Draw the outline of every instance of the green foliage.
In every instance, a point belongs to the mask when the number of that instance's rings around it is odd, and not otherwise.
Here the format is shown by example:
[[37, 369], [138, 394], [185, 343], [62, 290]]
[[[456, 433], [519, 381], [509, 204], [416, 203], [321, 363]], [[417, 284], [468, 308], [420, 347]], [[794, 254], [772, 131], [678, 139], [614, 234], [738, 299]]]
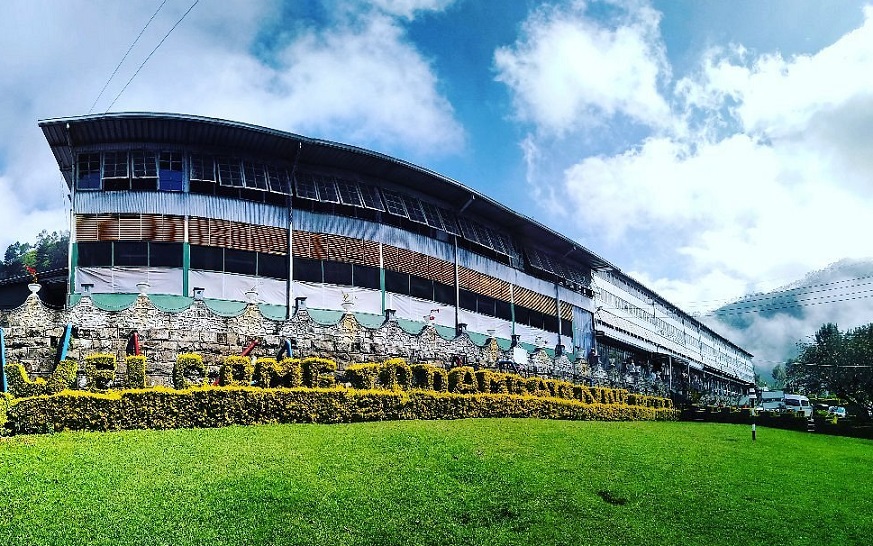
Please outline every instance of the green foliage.
[[31, 381], [22, 365], [15, 363], [7, 365], [6, 371], [9, 393], [16, 398], [58, 393], [73, 386], [78, 368], [78, 363], [74, 360], [63, 360], [56, 366], [48, 380], [40, 378]]
[[116, 356], [113, 354], [103, 353], [91, 354], [85, 358], [85, 371], [88, 382], [89, 389], [96, 390], [105, 390], [109, 388], [115, 377], [117, 366]]
[[377, 385], [381, 365], [376, 363], [366, 363], [364, 364], [357, 364], [349, 365], [345, 370], [345, 376], [347, 381], [351, 384], [353, 388], [362, 389], [375, 389]]
[[130, 355], [125, 358], [126, 371], [125, 374], [125, 388], [132, 389], [141, 389], [147, 387], [146, 368], [146, 357], [143, 355]]
[[334, 374], [337, 368], [336, 362], [332, 360], [314, 357], [309, 357], [301, 360], [301, 365], [303, 373], [302, 378], [304, 386], [312, 388], [329, 388], [335, 386], [336, 380]]
[[452, 368], [448, 373], [448, 391], [454, 393], [473, 393], [477, 392], [477, 383], [473, 368], [468, 366]]
[[292, 388], [302, 386], [302, 373], [301, 364], [299, 359], [286, 358], [278, 362], [273, 358], [260, 358], [256, 361], [253, 377], [256, 385], [265, 388], [287, 387]]
[[574, 400], [493, 394], [462, 395], [429, 391], [317, 389], [264, 389], [252, 387], [207, 387], [184, 390], [159, 388], [92, 393], [81, 391], [68, 391], [49, 396], [21, 399], [10, 409], [9, 418], [21, 432], [35, 432], [78, 430], [111, 430], [153, 428], [179, 428], [302, 422], [334, 423], [381, 420], [442, 419], [501, 417], [579, 420], [675, 420], [676, 411], [642, 406], [587, 404]]
[[408, 364], [403, 359], [395, 358], [384, 361], [378, 374], [383, 387], [390, 390], [409, 390], [412, 380], [412, 373]]
[[8, 410], [13, 398], [10, 393], [0, 393], [0, 435], [2, 435], [5, 426], [7, 422], [7, 418]]
[[189, 387], [203, 384], [206, 380], [207, 375], [206, 368], [201, 355], [192, 353], [184, 353], [177, 356], [172, 375], [174, 387], [177, 389], [184, 389]]
[[412, 387], [417, 389], [430, 390], [440, 392], [446, 392], [448, 389], [448, 375], [445, 369], [429, 364], [415, 364], [410, 367], [412, 374]]
[[828, 392], [837, 397], [858, 405], [869, 413], [873, 413], [873, 355], [873, 323], [841, 333], [836, 324], [829, 323], [822, 326], [814, 337], [814, 342], [801, 346], [801, 352], [796, 361], [790, 361], [787, 366], [786, 374], [789, 385], [813, 395]]
[[69, 234], [65, 232], [49, 232], [44, 230], [38, 234], [36, 244], [16, 242], [8, 246], [5, 252], [3, 260], [0, 264], [0, 279], [12, 278], [27, 275], [25, 265], [31, 266], [39, 272], [48, 271], [66, 267], [68, 250]]
[[254, 368], [250, 357], [236, 355], [226, 356], [220, 368], [219, 375], [219, 384], [222, 386], [247, 386], [251, 384], [253, 376]]

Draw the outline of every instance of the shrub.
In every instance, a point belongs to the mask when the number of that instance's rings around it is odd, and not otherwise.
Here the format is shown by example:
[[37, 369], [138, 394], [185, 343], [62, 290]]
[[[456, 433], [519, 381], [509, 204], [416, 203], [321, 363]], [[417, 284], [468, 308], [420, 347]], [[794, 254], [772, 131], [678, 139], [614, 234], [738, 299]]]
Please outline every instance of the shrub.
[[129, 389], [141, 389], [146, 387], [146, 357], [143, 355], [130, 355], [125, 358], [126, 369], [125, 378], [125, 387]]
[[574, 385], [573, 390], [573, 398], [581, 402], [589, 404], [594, 403], [594, 399], [589, 388], [585, 386], [581, 385]]
[[219, 375], [219, 384], [223, 386], [246, 386], [251, 385], [254, 368], [251, 358], [242, 356], [232, 355], [226, 357], [220, 368]]
[[91, 354], [85, 358], [85, 371], [88, 382], [89, 389], [105, 390], [109, 388], [114, 380], [117, 367], [116, 356], [113, 354], [103, 353]]
[[62, 360], [55, 368], [47, 382], [43, 377], [31, 381], [22, 365], [15, 363], [7, 365], [6, 370], [8, 391], [14, 397], [20, 397], [39, 396], [47, 394], [53, 394], [72, 387], [75, 381], [79, 363], [73, 360]]
[[521, 376], [514, 374], [506, 374], [506, 384], [508, 393], [520, 395], [528, 394], [526, 387], [526, 380]]
[[333, 375], [336, 370], [337, 366], [335, 361], [327, 359], [314, 357], [309, 357], [301, 361], [302, 373], [303, 386], [314, 388], [316, 387], [327, 388], [335, 386], [335, 376]]
[[279, 363], [275, 358], [269, 357], [261, 357], [256, 360], [253, 371], [253, 383], [262, 388], [270, 388], [275, 383], [275, 379], [280, 375]]
[[292, 388], [302, 386], [302, 371], [299, 359], [285, 358], [278, 362], [273, 358], [259, 358], [256, 362], [254, 369], [253, 377], [256, 384], [263, 388], [270, 388], [287, 387]]
[[501, 394], [508, 394], [509, 390], [507, 384], [507, 380], [508, 374], [494, 372], [489, 370], [480, 370], [475, 372], [477, 383], [477, 388], [480, 393]]
[[530, 395], [540, 397], [547, 397], [551, 396], [546, 383], [542, 378], [537, 377], [527, 378], [525, 386], [526, 389]]
[[375, 389], [381, 366], [375, 363], [369, 363], [365, 364], [354, 364], [347, 367], [345, 371], [346, 380], [355, 388], [360, 389]]
[[10, 393], [0, 393], [0, 435], [3, 435], [3, 430], [7, 422], [7, 416], [9, 407], [13, 398]]
[[477, 384], [473, 368], [468, 366], [452, 368], [448, 373], [448, 391], [454, 393], [473, 393], [477, 392]]
[[200, 354], [184, 353], [177, 356], [172, 375], [174, 387], [177, 389], [184, 389], [192, 386], [201, 384], [206, 381], [206, 367]]
[[54, 395], [20, 400], [9, 409], [9, 419], [17, 429], [26, 432], [77, 430], [164, 429], [171, 428], [306, 422], [330, 423], [398, 419], [449, 419], [495, 417], [527, 417], [548, 419], [597, 420], [675, 420], [678, 412], [674, 410], [624, 405], [583, 404], [575, 400], [494, 394], [461, 395], [418, 390], [408, 391], [322, 389], [264, 389], [249, 387], [208, 387], [200, 389], [175, 390], [159, 388], [96, 393], [69, 391]]
[[412, 374], [410, 367], [403, 359], [396, 358], [387, 360], [382, 365], [379, 374], [379, 378], [384, 388], [391, 390], [408, 390], [411, 384]]
[[412, 387], [417, 389], [430, 390], [440, 392], [445, 392], [448, 388], [448, 375], [445, 369], [429, 364], [415, 364], [410, 367], [412, 372]]

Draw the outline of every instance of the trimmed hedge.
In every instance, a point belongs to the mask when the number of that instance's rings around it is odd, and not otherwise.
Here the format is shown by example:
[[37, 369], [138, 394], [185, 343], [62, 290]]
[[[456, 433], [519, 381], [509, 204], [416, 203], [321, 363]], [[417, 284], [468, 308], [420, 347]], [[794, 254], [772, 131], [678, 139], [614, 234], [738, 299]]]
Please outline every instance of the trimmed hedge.
[[109, 388], [114, 380], [117, 368], [117, 362], [115, 354], [103, 353], [98, 353], [87, 356], [84, 361], [85, 367], [85, 371], [88, 382], [88, 388], [92, 390], [105, 390]]
[[11, 403], [13, 399], [12, 395], [8, 393], [0, 393], [0, 435], [2, 435], [4, 427], [7, 422], [7, 412]]
[[408, 390], [412, 382], [412, 373], [408, 364], [403, 359], [397, 358], [393, 358], [385, 361], [382, 365], [379, 374], [380, 381], [383, 387], [390, 390]]
[[476, 393], [478, 389], [477, 382], [473, 368], [468, 366], [452, 368], [448, 373], [448, 391], [454, 393]]
[[23, 365], [15, 363], [9, 364], [6, 368], [7, 384], [10, 396], [17, 398], [53, 394], [60, 392], [73, 386], [78, 368], [78, 363], [74, 360], [62, 360], [56, 367], [47, 381], [43, 378], [37, 378], [31, 382]]
[[281, 361], [277, 361], [273, 358], [258, 358], [255, 364], [253, 378], [256, 385], [265, 388], [290, 387], [298, 387], [302, 386], [302, 369], [300, 359], [285, 358]]
[[430, 364], [415, 364], [410, 367], [412, 374], [412, 387], [414, 388], [439, 392], [446, 392], [448, 389], [448, 374], [444, 369]]
[[252, 381], [254, 369], [251, 358], [243, 356], [232, 355], [225, 357], [224, 361], [220, 368], [219, 375], [219, 384], [222, 386], [249, 386]]
[[301, 364], [303, 372], [302, 378], [303, 386], [314, 388], [330, 388], [335, 386], [336, 380], [334, 373], [337, 369], [337, 365], [335, 361], [327, 359], [314, 357], [302, 359]]
[[[204, 384], [207, 380], [207, 371], [201, 355], [192, 353], [184, 353], [178, 355], [172, 372], [173, 384], [176, 389], [184, 389], [192, 386]], [[193, 379], [199, 378], [199, 382], [195, 383]]]
[[183, 390], [160, 388], [95, 393], [80, 391], [67, 391], [46, 397], [18, 399], [9, 410], [9, 419], [18, 431], [31, 433], [72, 430], [160, 429], [277, 423], [332, 423], [386, 420], [485, 418], [485, 417], [584, 420], [675, 420], [678, 412], [668, 409], [659, 409], [646, 406], [587, 404], [574, 400], [513, 395], [487, 394], [464, 395], [415, 390], [411, 391], [324, 389], [264, 389], [249, 387], [206, 387]]
[[347, 366], [345, 370], [345, 377], [347, 382], [351, 384], [353, 388], [360, 389], [375, 389], [381, 368], [381, 364], [373, 363], [367, 363], [365, 364], [355, 364]]
[[146, 368], [146, 357], [143, 355], [130, 355], [125, 358], [126, 369], [125, 378], [125, 388], [132, 389], [141, 389], [147, 387]]

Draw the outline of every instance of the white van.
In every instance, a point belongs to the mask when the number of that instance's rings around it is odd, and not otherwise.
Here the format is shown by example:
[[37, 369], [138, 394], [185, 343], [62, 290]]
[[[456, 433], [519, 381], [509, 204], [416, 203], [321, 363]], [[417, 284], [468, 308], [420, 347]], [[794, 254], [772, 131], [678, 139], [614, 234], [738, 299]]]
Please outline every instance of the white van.
[[801, 413], [805, 416], [808, 417], [812, 416], [813, 410], [809, 400], [806, 396], [797, 394], [784, 394], [785, 411]]

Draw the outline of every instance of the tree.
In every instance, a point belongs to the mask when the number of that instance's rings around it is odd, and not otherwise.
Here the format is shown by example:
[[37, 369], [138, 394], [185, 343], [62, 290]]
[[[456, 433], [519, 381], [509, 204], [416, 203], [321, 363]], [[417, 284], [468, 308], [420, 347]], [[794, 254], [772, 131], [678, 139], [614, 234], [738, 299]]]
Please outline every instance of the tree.
[[791, 381], [807, 392], [816, 394], [829, 393], [864, 408], [869, 414], [873, 409], [873, 323], [841, 333], [836, 324], [829, 323], [822, 326], [814, 337], [814, 342], [802, 345], [799, 357], [788, 367], [787, 374]]
[[65, 232], [48, 232], [44, 230], [37, 236], [36, 244], [16, 242], [7, 247], [2, 264], [0, 264], [0, 279], [19, 277], [27, 274], [25, 266], [34, 267], [39, 273], [63, 268], [67, 266], [67, 261], [69, 234]]
[[782, 364], [778, 364], [771, 370], [771, 375], [774, 381], [773, 385], [775, 389], [782, 389], [785, 387], [786, 377], [785, 369]]

